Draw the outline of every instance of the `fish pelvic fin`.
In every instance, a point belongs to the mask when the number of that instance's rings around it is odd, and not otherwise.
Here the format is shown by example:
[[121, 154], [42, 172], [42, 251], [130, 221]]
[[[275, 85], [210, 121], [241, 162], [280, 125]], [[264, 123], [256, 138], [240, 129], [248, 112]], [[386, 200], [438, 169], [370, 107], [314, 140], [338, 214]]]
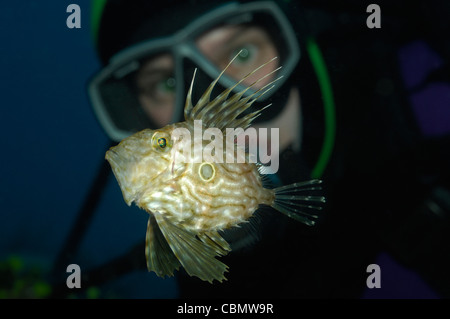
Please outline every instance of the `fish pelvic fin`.
[[240, 84], [260, 69], [275, 60], [277, 56], [253, 70], [231, 87], [228, 88], [211, 100], [211, 94], [215, 86], [227, 69], [241, 53], [241, 50], [229, 63], [219, 75], [209, 86], [200, 98], [194, 108], [191, 100], [192, 94], [192, 89], [194, 82], [195, 72], [187, 95], [184, 113], [186, 121], [202, 120], [205, 127], [214, 127], [218, 128], [224, 133], [226, 133], [226, 128], [236, 128], [240, 127], [244, 129], [250, 126], [253, 120], [260, 115], [263, 110], [270, 105], [239, 118], [239, 116], [243, 113], [259, 98], [274, 87], [274, 83], [282, 77], [277, 78], [269, 83], [260, 88], [247, 97], [243, 97], [246, 92], [267, 77], [278, 71], [280, 67], [266, 74], [241, 91], [229, 97], [231, 92]]
[[[321, 191], [321, 180], [314, 179], [309, 181], [301, 182], [279, 187], [274, 189], [275, 198], [273, 202], [270, 206], [288, 216], [309, 226], [313, 226], [318, 218], [317, 212], [323, 209], [326, 200], [324, 196], [310, 195]], [[310, 211], [315, 211], [315, 213], [311, 213]]]
[[211, 283], [215, 280], [221, 282], [226, 279], [224, 274], [229, 267], [214, 257], [218, 256], [225, 255], [231, 250], [227, 242], [215, 232], [200, 234], [185, 229], [171, 222], [163, 216], [157, 215], [156, 218], [162, 234], [171, 250], [172, 253], [190, 276], [195, 276], [203, 280]]
[[150, 214], [147, 227], [145, 251], [148, 271], [154, 271], [159, 277], [169, 276], [169, 277], [173, 276], [174, 270], [178, 270], [181, 264], [172, 251], [161, 231], [154, 216]]

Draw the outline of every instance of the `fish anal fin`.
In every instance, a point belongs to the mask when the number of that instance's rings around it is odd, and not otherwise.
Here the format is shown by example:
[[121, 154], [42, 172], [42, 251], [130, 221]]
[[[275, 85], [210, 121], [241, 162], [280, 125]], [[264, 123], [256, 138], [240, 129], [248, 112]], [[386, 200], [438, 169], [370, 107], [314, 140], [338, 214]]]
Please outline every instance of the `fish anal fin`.
[[216, 252], [217, 253], [222, 256], [227, 255], [231, 250], [231, 248], [228, 242], [216, 231], [210, 231], [212, 232], [202, 233], [198, 235], [197, 235], [201, 241], [210, 246], [215, 248]]
[[232, 249], [235, 251], [243, 249], [247, 249], [251, 247], [258, 242], [261, 238], [261, 234], [263, 226], [261, 216], [263, 208], [258, 208], [258, 210], [247, 220], [231, 228], [226, 229], [221, 232], [226, 241], [230, 243]]
[[198, 233], [184, 229], [184, 228], [176, 225], [161, 215], [157, 215], [156, 218], [160, 227], [161, 231], [174, 254], [189, 275], [198, 277], [202, 280], [207, 281], [211, 283], [215, 280], [221, 282], [226, 279], [224, 274], [229, 267], [214, 257], [221, 255], [221, 251], [225, 249], [217, 238], [211, 239], [213, 242], [203, 241], [197, 237]]
[[145, 252], [146, 254], [147, 267], [149, 271], [154, 271], [159, 277], [169, 276], [173, 276], [174, 270], [178, 270], [180, 266], [180, 263], [172, 251], [161, 231], [153, 215], [150, 215], [147, 227]]

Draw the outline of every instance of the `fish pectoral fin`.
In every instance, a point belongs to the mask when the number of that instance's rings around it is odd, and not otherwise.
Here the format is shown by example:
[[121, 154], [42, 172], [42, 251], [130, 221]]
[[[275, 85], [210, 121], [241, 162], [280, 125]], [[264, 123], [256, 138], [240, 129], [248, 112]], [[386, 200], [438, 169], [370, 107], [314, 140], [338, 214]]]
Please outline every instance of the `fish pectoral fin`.
[[220, 255], [223, 250], [227, 248], [216, 242], [212, 243], [207, 241], [203, 241], [197, 238], [197, 233], [189, 231], [172, 223], [162, 216], [157, 215], [157, 220], [160, 227], [161, 231], [174, 254], [190, 276], [195, 276], [203, 280], [212, 283], [214, 279], [220, 282], [226, 279], [224, 275], [228, 268], [225, 264], [214, 258]]
[[174, 270], [178, 270], [181, 264], [172, 251], [161, 231], [154, 216], [150, 215], [147, 227], [145, 252], [146, 254], [147, 267], [149, 271], [154, 271], [159, 277], [169, 276], [173, 276]]

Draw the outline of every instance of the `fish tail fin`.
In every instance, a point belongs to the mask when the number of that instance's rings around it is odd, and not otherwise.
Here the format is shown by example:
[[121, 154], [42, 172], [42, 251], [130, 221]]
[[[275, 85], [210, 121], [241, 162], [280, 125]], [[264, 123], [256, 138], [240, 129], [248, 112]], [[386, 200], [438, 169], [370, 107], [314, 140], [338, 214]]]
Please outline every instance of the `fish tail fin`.
[[154, 216], [150, 214], [147, 227], [145, 251], [148, 271], [153, 271], [160, 277], [168, 276], [171, 277], [174, 271], [179, 269], [180, 263], [172, 251], [164, 237], [158, 225]]
[[307, 225], [311, 226], [315, 224], [318, 215], [310, 212], [312, 210], [319, 211], [323, 209], [323, 206], [326, 201], [324, 196], [311, 195], [311, 192], [321, 191], [321, 180], [314, 179], [309, 181], [301, 182], [279, 187], [274, 189], [275, 198], [273, 202], [270, 206], [284, 214]]
[[173, 257], [170, 257], [170, 262], [172, 262], [172, 270], [174, 263], [173, 258], [176, 258], [190, 276], [195, 276], [203, 280], [212, 283], [214, 279], [220, 282], [226, 279], [224, 274], [229, 267], [214, 257], [226, 255], [231, 250], [227, 242], [216, 232], [201, 234], [187, 230], [174, 224], [163, 216], [157, 215], [156, 219], [162, 234], [165, 239], [167, 245], [171, 251]]

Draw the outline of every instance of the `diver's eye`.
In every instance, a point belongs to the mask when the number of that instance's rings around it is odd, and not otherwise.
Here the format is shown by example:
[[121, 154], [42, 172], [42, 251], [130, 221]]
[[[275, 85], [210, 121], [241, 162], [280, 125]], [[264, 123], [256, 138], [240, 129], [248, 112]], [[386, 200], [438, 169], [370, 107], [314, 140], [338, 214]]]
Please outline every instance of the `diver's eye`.
[[236, 65], [241, 66], [250, 63], [254, 62], [254, 61], [257, 57], [258, 52], [258, 48], [255, 45], [251, 44], [246, 44], [244, 45], [238, 49], [233, 51], [232, 55], [232, 59], [234, 57], [240, 52], [240, 53], [236, 58], [233, 63]]
[[154, 148], [161, 151], [165, 151], [169, 149], [170, 149], [171, 145], [172, 147], [171, 142], [170, 135], [164, 132], [155, 132], [153, 135], [152, 140], [152, 144]]
[[165, 148], [167, 146], [167, 142], [166, 138], [160, 138], [157, 140], [157, 144], [158, 144], [160, 148]]

